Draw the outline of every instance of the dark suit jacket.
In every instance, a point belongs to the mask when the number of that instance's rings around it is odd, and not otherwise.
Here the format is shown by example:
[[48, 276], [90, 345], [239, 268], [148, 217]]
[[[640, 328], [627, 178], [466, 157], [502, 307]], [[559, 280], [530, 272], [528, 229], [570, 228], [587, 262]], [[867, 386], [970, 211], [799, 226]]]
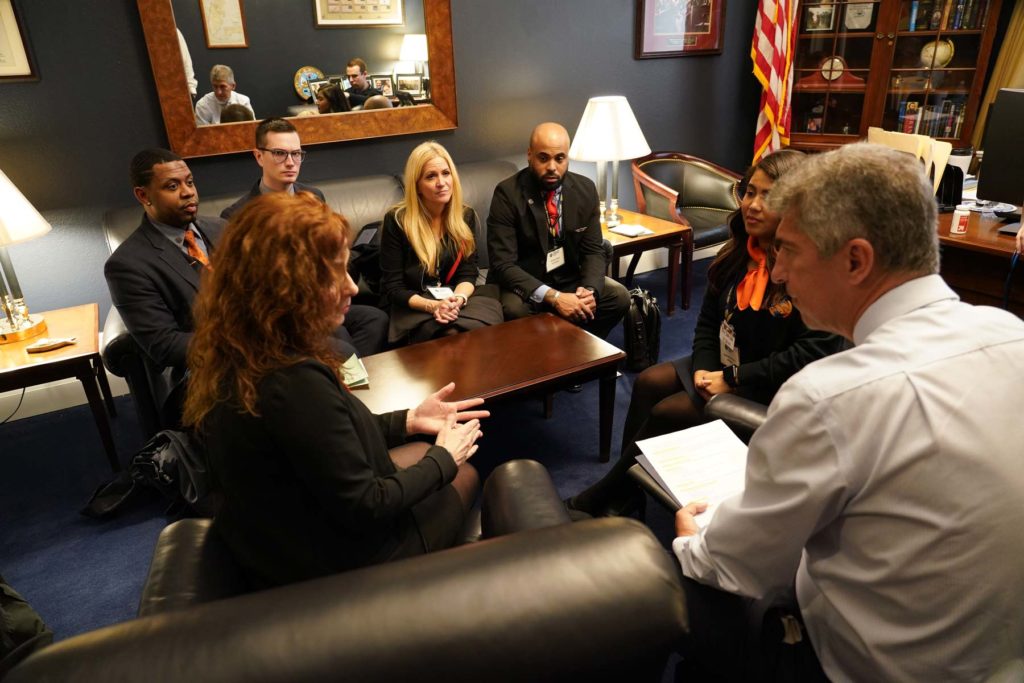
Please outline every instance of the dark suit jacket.
[[550, 273], [546, 272], [546, 256], [551, 242], [544, 205], [545, 198], [540, 184], [531, 170], [527, 167], [499, 184], [495, 189], [488, 219], [487, 241], [490, 265], [488, 280], [526, 300], [542, 283], [566, 291], [581, 286], [592, 288], [598, 296], [602, 293], [606, 263], [602, 243], [598, 197], [594, 184], [583, 176], [568, 171], [563, 182], [562, 206], [565, 264]]
[[[191, 263], [190, 258], [158, 231], [144, 214], [139, 227], [115, 251], [105, 263], [104, 273], [112, 299], [128, 330], [158, 368], [173, 367], [180, 370], [185, 369], [187, 347], [193, 328], [191, 309], [200, 281], [201, 265]], [[194, 222], [211, 253], [219, 241], [225, 222], [215, 217], [197, 217]]]
[[[222, 211], [220, 215], [224, 219], [228, 219], [243, 208], [249, 201], [261, 195], [260, 187], [262, 179], [260, 177], [248, 193], [239, 198], [236, 202]], [[319, 189], [296, 182], [294, 185], [295, 192], [299, 192], [303, 191], [312, 193], [322, 202], [326, 203], [325, 197]]]
[[[406, 469], [397, 469], [387, 450], [405, 442], [406, 410], [374, 416], [355, 394], [344, 389], [332, 371], [316, 361], [308, 360], [270, 372], [258, 385], [257, 407], [261, 417], [253, 417], [228, 401], [217, 404], [204, 423], [209, 464], [224, 497], [214, 523], [237, 558], [257, 584], [284, 584], [422, 553], [421, 525], [445, 524], [457, 531], [461, 524], [461, 509], [453, 490], [443, 491], [458, 473], [455, 461], [446, 449], [432, 445], [422, 460]], [[418, 509], [417, 503], [438, 495], [444, 500]]]

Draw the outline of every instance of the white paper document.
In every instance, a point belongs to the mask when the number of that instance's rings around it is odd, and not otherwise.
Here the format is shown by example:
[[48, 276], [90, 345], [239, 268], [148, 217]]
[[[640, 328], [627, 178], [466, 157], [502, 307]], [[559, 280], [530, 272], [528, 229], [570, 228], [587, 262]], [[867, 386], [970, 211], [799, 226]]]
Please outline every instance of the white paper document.
[[637, 237], [637, 236], [654, 234], [652, 231], [642, 226], [633, 224], [620, 224], [614, 227], [608, 229], [612, 232], [629, 237]]
[[706, 501], [709, 508], [695, 519], [702, 528], [708, 524], [719, 504], [725, 499], [743, 490], [746, 463], [747, 447], [721, 419], [716, 421], [676, 432], [636, 442], [642, 453], [636, 459], [681, 507], [691, 502]]

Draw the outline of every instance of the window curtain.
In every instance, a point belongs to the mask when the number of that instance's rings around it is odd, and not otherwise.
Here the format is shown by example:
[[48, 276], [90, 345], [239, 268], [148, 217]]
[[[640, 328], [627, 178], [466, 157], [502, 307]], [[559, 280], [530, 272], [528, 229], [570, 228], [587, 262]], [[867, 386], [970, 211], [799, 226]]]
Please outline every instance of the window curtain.
[[[1001, 88], [1024, 88], [1024, 2], [1016, 2], [1004, 39], [999, 49], [999, 54], [980, 108], [979, 114], [972, 137], [972, 144], [976, 150], [980, 148], [987, 120], [989, 108]], [[998, 21], [998, 16], [990, 16], [988, 21]]]

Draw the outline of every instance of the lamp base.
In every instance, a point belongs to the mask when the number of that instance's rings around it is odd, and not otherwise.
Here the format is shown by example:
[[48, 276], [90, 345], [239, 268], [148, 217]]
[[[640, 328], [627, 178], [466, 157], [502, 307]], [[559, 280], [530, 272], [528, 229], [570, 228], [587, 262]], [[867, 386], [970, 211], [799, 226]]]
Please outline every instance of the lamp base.
[[621, 221], [621, 217], [618, 211], [618, 206], [617, 197], [610, 200], [606, 213], [604, 211], [604, 221], [607, 227], [614, 227], [619, 225]]
[[29, 315], [27, 321], [22, 323], [17, 329], [12, 328], [7, 320], [0, 320], [0, 345], [17, 342], [43, 334], [47, 331], [45, 320], [42, 316], [36, 315]]

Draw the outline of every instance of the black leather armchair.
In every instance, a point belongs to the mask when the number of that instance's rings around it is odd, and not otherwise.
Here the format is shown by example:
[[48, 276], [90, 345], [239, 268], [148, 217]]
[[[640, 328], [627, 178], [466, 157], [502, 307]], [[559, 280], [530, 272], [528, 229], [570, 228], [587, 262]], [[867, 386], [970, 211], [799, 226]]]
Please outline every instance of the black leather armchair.
[[700, 158], [677, 152], [654, 152], [631, 162], [637, 205], [640, 212], [691, 227], [692, 232], [685, 235], [682, 255], [683, 283], [683, 307], [688, 309], [692, 285], [692, 259], [694, 250], [723, 243], [729, 238], [727, 217], [740, 206], [737, 188], [741, 175]]
[[544, 467], [532, 461], [514, 461], [499, 467], [484, 486], [484, 535], [507, 534], [421, 557], [245, 595], [237, 567], [206, 520], [184, 520], [168, 527], [159, 539], [137, 619], [65, 640], [36, 653], [14, 669], [6, 683], [49, 681], [388, 681], [473, 681], [659, 680], [668, 655], [687, 627], [678, 567], [646, 528], [632, 520], [608, 518], [571, 524]]

